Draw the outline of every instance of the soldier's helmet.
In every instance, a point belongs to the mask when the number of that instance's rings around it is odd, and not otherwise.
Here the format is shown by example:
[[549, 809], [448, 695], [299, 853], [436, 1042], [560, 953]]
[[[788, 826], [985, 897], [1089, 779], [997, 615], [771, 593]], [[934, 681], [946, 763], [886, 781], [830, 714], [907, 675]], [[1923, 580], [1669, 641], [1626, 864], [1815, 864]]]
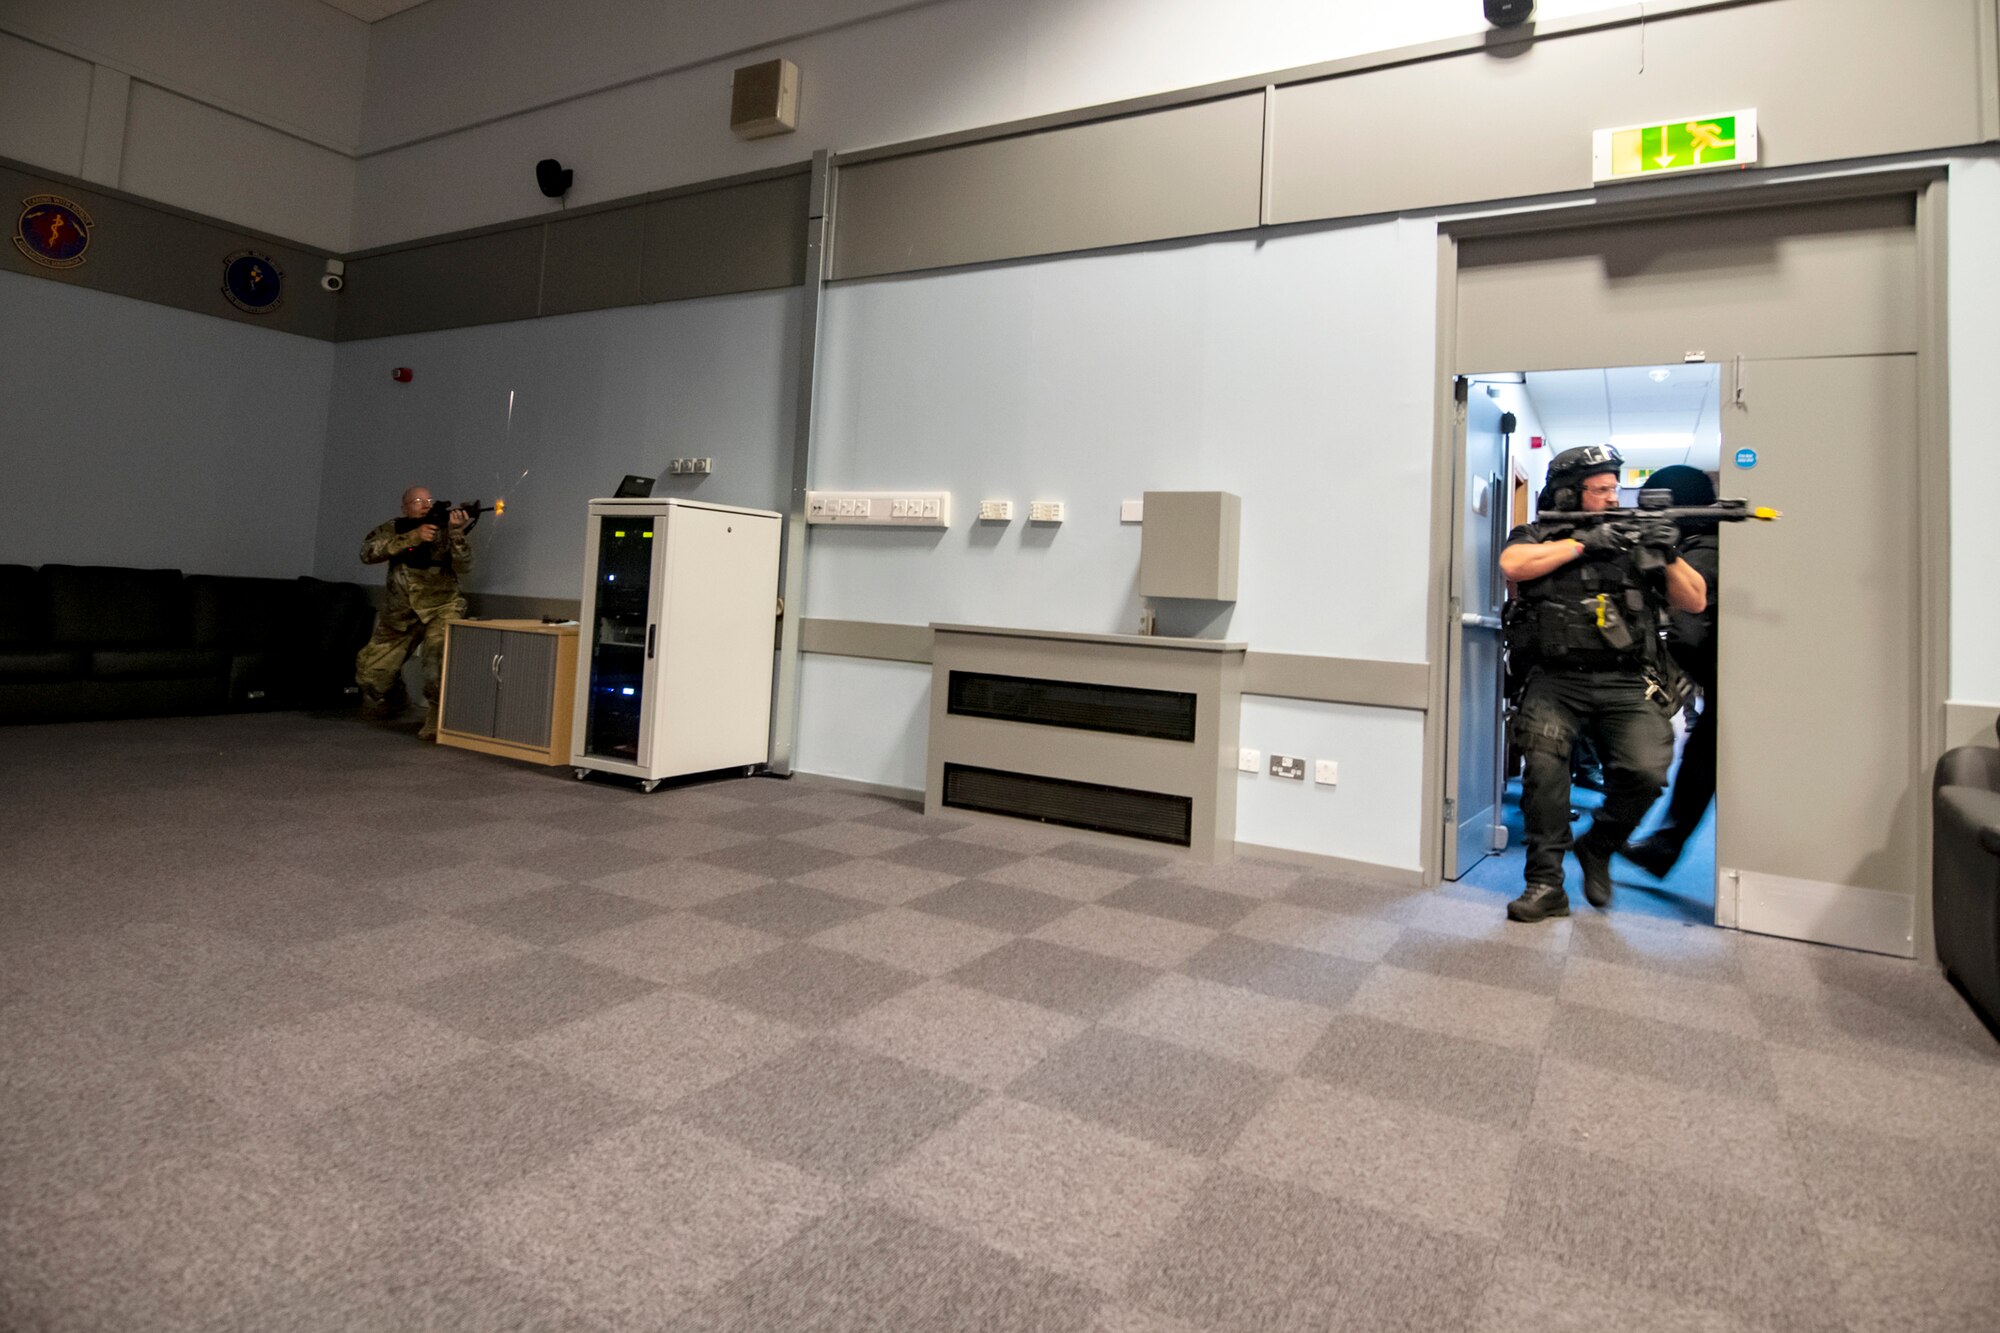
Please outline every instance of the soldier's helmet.
[[1605, 444], [1574, 447], [1561, 451], [1551, 460], [1546, 483], [1538, 504], [1539, 511], [1572, 512], [1580, 507], [1580, 484], [1588, 477], [1605, 473], [1616, 474], [1622, 470], [1623, 459], [1614, 446]]

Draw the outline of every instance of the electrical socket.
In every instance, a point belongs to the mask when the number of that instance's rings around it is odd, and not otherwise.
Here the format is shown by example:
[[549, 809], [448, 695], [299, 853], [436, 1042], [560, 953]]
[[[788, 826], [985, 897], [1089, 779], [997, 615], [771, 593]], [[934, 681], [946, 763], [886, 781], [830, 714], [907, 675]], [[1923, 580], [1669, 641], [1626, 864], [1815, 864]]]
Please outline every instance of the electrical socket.
[[1064, 521], [1064, 505], [1062, 501], [1031, 501], [1029, 509], [1029, 521], [1037, 523], [1060, 523]]
[[985, 500], [980, 503], [978, 517], [982, 521], [1011, 521], [1013, 514], [1013, 503], [1009, 500]]
[[1244, 748], [1239, 751], [1239, 770], [1253, 774], [1259, 771], [1261, 758], [1260, 752], [1254, 749]]
[[1270, 758], [1270, 772], [1272, 776], [1302, 782], [1305, 776], [1305, 761], [1302, 757], [1282, 756], [1274, 753]]
[[1314, 779], [1316, 784], [1325, 785], [1336, 785], [1338, 780], [1338, 767], [1336, 761], [1328, 760], [1315, 760]]
[[944, 492], [862, 492], [810, 491], [807, 496], [806, 519], [809, 524], [865, 524], [886, 526], [948, 527], [950, 522], [950, 495]]
[[699, 474], [707, 475], [713, 472], [713, 458], [702, 457], [690, 460], [693, 464], [693, 471]]

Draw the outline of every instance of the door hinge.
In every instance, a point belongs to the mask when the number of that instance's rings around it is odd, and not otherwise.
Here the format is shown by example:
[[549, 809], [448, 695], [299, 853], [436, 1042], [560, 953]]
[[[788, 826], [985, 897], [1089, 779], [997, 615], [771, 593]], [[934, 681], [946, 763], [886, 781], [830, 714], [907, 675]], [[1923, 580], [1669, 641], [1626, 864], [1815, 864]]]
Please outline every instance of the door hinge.
[[1456, 822], [1456, 802], [1455, 797], [1446, 796], [1443, 802], [1443, 816], [1445, 825], [1449, 828], [1455, 828]]

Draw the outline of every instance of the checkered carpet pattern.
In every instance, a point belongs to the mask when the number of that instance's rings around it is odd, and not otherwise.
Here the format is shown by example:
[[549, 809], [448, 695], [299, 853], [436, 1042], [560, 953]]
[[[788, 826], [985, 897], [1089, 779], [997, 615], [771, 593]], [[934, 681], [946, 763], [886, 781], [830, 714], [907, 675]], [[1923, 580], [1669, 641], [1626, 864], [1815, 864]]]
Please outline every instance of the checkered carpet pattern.
[[1989, 1329], [2000, 1302], [2000, 1047], [1941, 978], [1922, 965], [1585, 908], [1567, 922], [1510, 925], [1491, 890], [1427, 890], [1245, 858], [1211, 868], [1041, 825], [941, 817], [813, 780], [739, 779], [638, 791], [416, 742], [402, 729], [298, 714], [21, 728], [0, 732], [0, 1318], [6, 1330], [872, 1330]]

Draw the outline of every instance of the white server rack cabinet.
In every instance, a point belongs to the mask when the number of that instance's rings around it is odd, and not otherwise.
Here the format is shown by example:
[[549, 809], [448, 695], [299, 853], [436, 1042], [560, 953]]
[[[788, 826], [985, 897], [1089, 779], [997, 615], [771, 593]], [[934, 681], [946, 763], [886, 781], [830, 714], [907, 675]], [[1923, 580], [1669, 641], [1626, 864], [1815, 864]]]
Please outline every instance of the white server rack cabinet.
[[666, 777], [768, 763], [781, 523], [780, 514], [677, 499], [596, 499], [588, 504], [572, 761], [579, 780], [595, 770], [635, 777], [648, 792]]

